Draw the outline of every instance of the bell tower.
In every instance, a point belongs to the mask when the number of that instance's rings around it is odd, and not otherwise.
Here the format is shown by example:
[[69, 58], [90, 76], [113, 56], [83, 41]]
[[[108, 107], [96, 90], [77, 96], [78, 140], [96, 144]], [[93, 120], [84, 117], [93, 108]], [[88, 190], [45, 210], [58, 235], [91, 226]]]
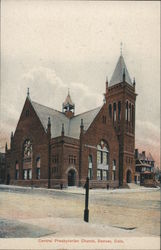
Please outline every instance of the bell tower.
[[110, 82], [106, 81], [106, 91], [105, 95], [108, 112], [109, 116], [112, 121], [114, 127], [119, 141], [119, 186], [125, 186], [127, 183], [134, 182], [135, 170], [135, 162], [134, 158], [135, 144], [135, 103], [136, 99], [135, 86], [135, 80], [132, 82], [125, 63], [124, 59], [122, 55], [122, 49], [121, 54], [119, 58], [112, 76]]
[[72, 102], [71, 97], [69, 92], [69, 88], [68, 90], [68, 94], [65, 100], [62, 105], [62, 111], [68, 118], [72, 118], [74, 116], [75, 108], [75, 104]]

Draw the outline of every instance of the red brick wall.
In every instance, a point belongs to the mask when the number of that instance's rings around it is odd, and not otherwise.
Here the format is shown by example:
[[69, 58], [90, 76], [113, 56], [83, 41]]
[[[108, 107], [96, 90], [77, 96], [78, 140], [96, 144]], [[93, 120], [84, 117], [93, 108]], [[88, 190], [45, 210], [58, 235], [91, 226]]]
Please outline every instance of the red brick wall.
[[[48, 177], [48, 157], [49, 139], [36, 114], [28, 99], [27, 98], [20, 118], [13, 138], [12, 145], [10, 153], [10, 160], [9, 158], [9, 154], [7, 154], [7, 161], [10, 165], [10, 167], [9, 171], [10, 175], [11, 183], [19, 184], [21, 182], [15, 180], [15, 162], [18, 161], [20, 171], [20, 175], [19, 179], [22, 180], [23, 178], [23, 144], [25, 140], [26, 139], [30, 139], [32, 143], [33, 147], [32, 164], [32, 174], [33, 180], [36, 179], [36, 158], [39, 156], [41, 160], [41, 178], [43, 179], [47, 179]], [[26, 110], [29, 110], [29, 116], [26, 117]], [[29, 183], [30, 181], [23, 180], [24, 186], [25, 184], [24, 182]]]
[[[82, 150], [81, 171], [81, 182], [83, 185], [88, 174], [88, 156], [92, 154], [93, 162], [93, 181], [90, 181], [91, 185], [91, 186], [95, 186], [106, 187], [108, 183], [111, 186], [117, 186], [118, 188], [119, 170], [119, 145], [116, 133], [113, 127], [113, 125], [108, 115], [107, 105], [105, 103], [97, 116], [94, 121], [88, 129], [87, 132], [84, 133], [82, 137]], [[97, 150], [89, 147], [84, 146], [87, 145], [97, 147], [101, 140], [103, 140], [108, 143], [110, 155], [109, 174], [109, 181], [97, 181]], [[116, 161], [116, 180], [118, 181], [111, 181], [112, 175], [112, 162], [114, 158]], [[102, 118], [104, 116], [106, 116], [106, 124], [103, 123]]]

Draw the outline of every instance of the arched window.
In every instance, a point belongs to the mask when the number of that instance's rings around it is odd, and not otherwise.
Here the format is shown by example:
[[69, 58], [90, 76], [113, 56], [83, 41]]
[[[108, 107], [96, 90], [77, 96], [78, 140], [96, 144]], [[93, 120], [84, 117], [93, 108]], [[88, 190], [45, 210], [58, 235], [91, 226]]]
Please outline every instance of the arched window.
[[102, 139], [99, 145], [97, 145], [97, 180], [108, 180], [108, 176], [109, 176], [108, 172], [109, 168], [109, 149], [107, 143], [104, 141]]
[[88, 176], [90, 180], [93, 178], [93, 171], [92, 166], [93, 168], [92, 163], [92, 155], [89, 155], [88, 158]]
[[36, 179], [40, 179], [40, 157], [37, 157], [36, 162]]
[[109, 104], [109, 117], [112, 118], [112, 106], [113, 105]]
[[120, 122], [121, 118], [121, 101], [119, 101], [118, 104], [118, 119]]
[[23, 179], [25, 180], [29, 179], [30, 181], [32, 178], [32, 154], [33, 156], [32, 149], [32, 144], [30, 140], [28, 139], [26, 140], [25, 141], [23, 145]]
[[128, 116], [128, 120], [130, 123], [131, 119], [131, 103], [129, 105]]
[[19, 178], [19, 166], [18, 161], [16, 161], [15, 166], [15, 179], [18, 180]]

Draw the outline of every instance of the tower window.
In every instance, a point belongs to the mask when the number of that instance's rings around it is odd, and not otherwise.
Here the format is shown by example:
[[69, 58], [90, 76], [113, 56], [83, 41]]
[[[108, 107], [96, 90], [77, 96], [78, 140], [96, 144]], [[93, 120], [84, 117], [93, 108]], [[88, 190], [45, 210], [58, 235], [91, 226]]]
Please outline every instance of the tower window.
[[119, 101], [118, 104], [118, 119], [120, 122], [121, 118], [121, 101]]
[[131, 103], [129, 104], [128, 115], [128, 120], [130, 123], [131, 119]]

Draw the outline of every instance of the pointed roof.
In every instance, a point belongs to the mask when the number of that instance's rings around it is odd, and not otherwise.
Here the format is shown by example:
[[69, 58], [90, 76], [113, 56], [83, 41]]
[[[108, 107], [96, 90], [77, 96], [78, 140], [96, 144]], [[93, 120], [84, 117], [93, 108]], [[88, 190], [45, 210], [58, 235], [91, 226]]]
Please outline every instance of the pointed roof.
[[74, 104], [71, 99], [71, 97], [68, 89], [68, 94], [63, 104], [65, 106], [69, 105], [74, 106]]
[[122, 55], [121, 54], [119, 58], [113, 74], [109, 84], [109, 88], [110, 87], [121, 82], [123, 82], [123, 75], [125, 72], [125, 82], [129, 83], [132, 87], [133, 85], [131, 79], [126, 66], [124, 59]]

